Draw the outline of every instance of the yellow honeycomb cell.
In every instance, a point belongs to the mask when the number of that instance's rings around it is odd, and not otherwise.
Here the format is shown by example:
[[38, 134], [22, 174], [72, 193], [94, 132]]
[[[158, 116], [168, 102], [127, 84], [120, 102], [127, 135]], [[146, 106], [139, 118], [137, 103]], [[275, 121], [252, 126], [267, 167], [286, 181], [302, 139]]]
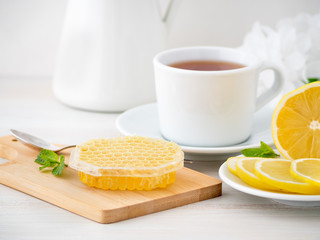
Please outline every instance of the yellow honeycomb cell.
[[157, 188], [163, 188], [175, 181], [175, 174], [177, 170], [183, 167], [184, 154], [181, 149], [177, 144], [163, 140], [138, 136], [127, 136], [118, 138], [104, 139], [93, 139], [77, 146], [70, 156], [69, 166], [79, 171], [80, 180], [90, 186], [103, 189], [118, 190], [151, 190]]

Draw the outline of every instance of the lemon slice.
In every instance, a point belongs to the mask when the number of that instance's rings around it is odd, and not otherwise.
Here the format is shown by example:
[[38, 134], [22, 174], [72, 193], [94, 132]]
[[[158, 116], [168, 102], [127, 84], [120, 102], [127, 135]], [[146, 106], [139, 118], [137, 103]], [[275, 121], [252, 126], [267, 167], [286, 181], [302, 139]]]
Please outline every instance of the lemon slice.
[[272, 121], [272, 133], [275, 145], [281, 154], [287, 159], [312, 158], [320, 158], [320, 86], [320, 82], [314, 82], [297, 89], [289, 93], [282, 98], [274, 110]]
[[109, 189], [114, 190], [118, 189], [123, 190], [149, 190], [157, 188], [163, 188], [175, 181], [175, 174], [177, 170], [183, 167], [184, 154], [180, 147], [173, 142], [169, 142], [161, 139], [157, 139], [138, 136], [128, 136], [124, 137], [105, 139], [94, 139], [78, 145], [70, 157], [69, 166], [79, 171], [80, 180], [90, 186], [105, 189]]
[[320, 188], [314, 186], [310, 184], [300, 180], [291, 175], [290, 172], [291, 160], [283, 159], [261, 159], [255, 163], [255, 174], [265, 183], [280, 189], [287, 191], [296, 193], [309, 194], [320, 194]]
[[238, 158], [239, 157], [230, 157], [229, 159], [228, 157], [227, 164], [228, 168], [230, 172], [237, 176], [236, 163], [236, 162]]
[[297, 178], [301, 180], [309, 183], [315, 186], [320, 187], [320, 159], [315, 159], [308, 158], [304, 159], [294, 160], [291, 164], [291, 174]]
[[252, 186], [260, 189], [267, 190], [277, 191], [280, 190], [280, 189], [267, 184], [259, 178], [256, 175], [254, 170], [256, 162], [262, 158], [240, 157], [238, 157], [236, 161], [236, 172], [239, 178], [241, 178], [243, 181]]

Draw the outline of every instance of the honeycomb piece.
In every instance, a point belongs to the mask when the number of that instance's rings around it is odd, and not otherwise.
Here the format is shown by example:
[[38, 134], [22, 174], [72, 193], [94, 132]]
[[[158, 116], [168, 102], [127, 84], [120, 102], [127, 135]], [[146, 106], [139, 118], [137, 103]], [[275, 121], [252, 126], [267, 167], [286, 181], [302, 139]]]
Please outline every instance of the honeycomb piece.
[[175, 181], [175, 171], [183, 167], [183, 163], [184, 155], [181, 149], [177, 144], [163, 140], [138, 136], [127, 136], [118, 138], [106, 139], [93, 139], [77, 146], [71, 155], [70, 159], [69, 166], [79, 171], [80, 179], [88, 185], [94, 187], [114, 190], [118, 189], [123, 190], [150, 190], [156, 188], [162, 188]]

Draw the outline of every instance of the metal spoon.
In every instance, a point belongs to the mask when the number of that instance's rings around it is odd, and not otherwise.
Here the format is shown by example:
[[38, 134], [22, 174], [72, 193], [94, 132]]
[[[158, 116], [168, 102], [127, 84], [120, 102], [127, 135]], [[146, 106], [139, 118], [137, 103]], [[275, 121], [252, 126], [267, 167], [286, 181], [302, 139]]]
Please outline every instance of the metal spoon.
[[27, 146], [37, 150], [40, 149], [44, 149], [51, 150], [55, 152], [58, 152], [63, 150], [69, 148], [75, 147], [77, 145], [69, 145], [61, 147], [51, 144], [44, 140], [37, 137], [31, 135], [27, 133], [12, 129], [10, 129], [11, 134], [19, 141]]
[[[24, 132], [12, 129], [10, 129], [11, 134], [19, 141], [27, 146], [37, 150], [42, 149], [53, 150], [51, 151], [58, 152], [68, 148], [76, 147], [76, 145], [69, 145], [61, 147], [59, 147], [50, 143], [49, 143], [45, 140], [39, 138]], [[193, 161], [185, 159], [184, 162], [189, 164], [193, 163]]]

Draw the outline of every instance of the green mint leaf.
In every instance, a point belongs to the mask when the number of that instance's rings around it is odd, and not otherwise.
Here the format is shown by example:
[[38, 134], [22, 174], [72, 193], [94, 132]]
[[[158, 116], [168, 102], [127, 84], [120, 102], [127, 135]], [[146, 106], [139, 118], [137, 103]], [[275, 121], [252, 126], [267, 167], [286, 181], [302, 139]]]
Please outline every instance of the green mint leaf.
[[35, 160], [35, 162], [41, 165], [42, 165], [39, 169], [40, 171], [46, 168], [53, 168], [52, 170], [52, 174], [56, 176], [61, 174], [65, 166], [67, 166], [65, 163], [65, 158], [62, 154], [60, 157], [60, 162], [59, 160], [59, 156], [54, 152], [50, 150], [42, 149], [39, 154]]
[[308, 83], [310, 83], [315, 82], [320, 80], [317, 78], [308, 78]]
[[50, 162], [54, 162], [59, 163], [59, 156], [54, 152], [50, 150], [49, 150], [44, 149], [40, 151], [39, 156], [43, 159], [49, 160]]
[[268, 153], [273, 152], [273, 149], [268, 145], [262, 141], [260, 143], [260, 148], [264, 153]]
[[279, 155], [273, 152], [274, 153], [264, 153], [259, 157], [268, 158], [275, 158], [279, 156]]
[[62, 154], [62, 156], [60, 156], [60, 163], [52, 170], [52, 174], [56, 176], [58, 175], [62, 175], [61, 174], [65, 166], [65, 158]]
[[320, 80], [319, 78], [308, 78], [307, 81], [301, 81], [305, 84], [307, 84], [318, 81]]
[[257, 148], [248, 148], [241, 151], [241, 152], [244, 156], [249, 157], [260, 157], [263, 152], [261, 149]]
[[57, 163], [53, 163], [49, 160], [46, 160], [42, 167], [39, 167], [39, 170], [43, 170], [45, 168], [49, 167], [53, 167], [57, 165]]
[[46, 161], [46, 159], [41, 158], [39, 154], [35, 160], [35, 162], [41, 165], [44, 165]]
[[261, 141], [260, 144], [260, 148], [248, 148], [241, 151], [242, 154], [247, 157], [255, 157], [270, 158], [274, 158], [279, 156], [279, 155], [275, 153], [271, 147], [265, 143]]

